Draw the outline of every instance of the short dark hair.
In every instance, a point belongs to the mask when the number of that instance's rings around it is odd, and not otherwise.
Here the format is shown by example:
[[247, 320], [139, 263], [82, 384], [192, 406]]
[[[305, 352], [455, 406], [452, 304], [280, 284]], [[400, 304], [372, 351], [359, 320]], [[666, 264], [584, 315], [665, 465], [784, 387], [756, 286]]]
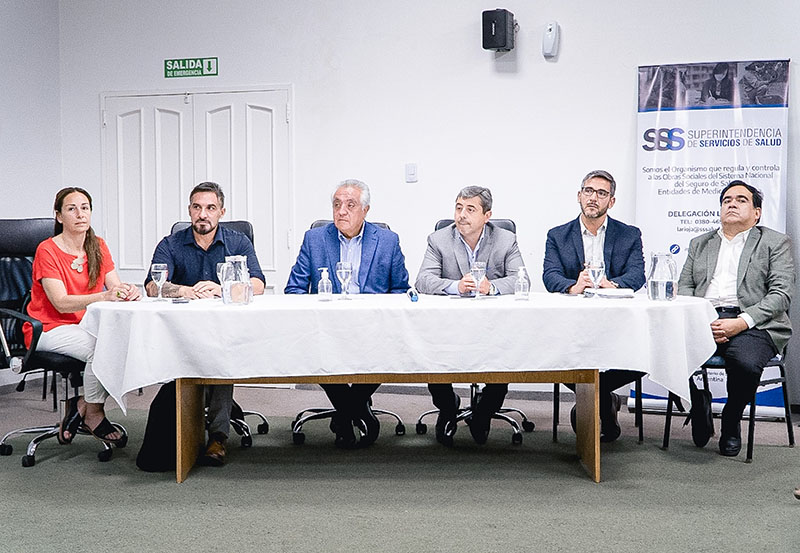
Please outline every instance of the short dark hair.
[[586, 182], [594, 178], [600, 178], [609, 182], [610, 186], [610, 196], [613, 197], [615, 196], [616, 186], [616, 182], [613, 176], [608, 172], [604, 170], [593, 170], [588, 173], [581, 181], [581, 187], [582, 189]]
[[742, 186], [749, 190], [752, 194], [753, 208], [762, 208], [763, 200], [763, 196], [762, 192], [753, 186], [748, 184], [741, 180], [734, 180], [724, 187], [720, 194], [719, 200], [721, 206], [725, 194], [729, 189], [735, 186]]
[[487, 188], [478, 186], [467, 186], [460, 191], [457, 196], [456, 201], [461, 198], [466, 199], [478, 197], [482, 207], [483, 213], [490, 211], [492, 207], [493, 200], [491, 191]]
[[190, 203], [193, 197], [196, 193], [205, 192], [211, 192], [215, 193], [219, 202], [219, 207], [222, 208], [224, 207], [224, 203], [225, 197], [223, 192], [219, 184], [210, 181], [206, 181], [198, 184], [192, 190], [189, 197]]

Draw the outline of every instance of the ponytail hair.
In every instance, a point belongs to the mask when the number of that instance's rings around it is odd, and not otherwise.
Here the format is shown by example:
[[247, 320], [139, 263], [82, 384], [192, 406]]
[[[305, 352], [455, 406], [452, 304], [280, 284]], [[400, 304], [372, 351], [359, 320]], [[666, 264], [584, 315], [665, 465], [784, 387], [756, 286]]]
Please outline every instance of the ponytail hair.
[[[86, 254], [87, 267], [89, 278], [89, 289], [93, 288], [97, 283], [100, 277], [100, 272], [103, 258], [99, 243], [94, 231], [90, 226], [86, 233], [83, 247]], [[63, 202], [68, 195], [76, 192], [85, 196], [92, 210], [92, 199], [89, 193], [84, 189], [77, 187], [67, 187], [59, 191], [56, 195], [53, 208], [55, 212], [60, 213], [63, 207]], [[63, 233], [63, 225], [56, 217], [54, 227], [54, 236]]]

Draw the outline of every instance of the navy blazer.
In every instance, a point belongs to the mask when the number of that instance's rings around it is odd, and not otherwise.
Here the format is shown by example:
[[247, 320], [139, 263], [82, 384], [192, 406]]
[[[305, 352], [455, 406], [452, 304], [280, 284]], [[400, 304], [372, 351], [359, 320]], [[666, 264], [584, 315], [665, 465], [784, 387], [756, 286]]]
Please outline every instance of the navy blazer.
[[[640, 230], [636, 227], [625, 224], [608, 217], [604, 245], [604, 257], [606, 278], [615, 282], [622, 288], [637, 290], [645, 284], [643, 249]], [[543, 279], [546, 289], [551, 292], [564, 292], [576, 282], [579, 274], [584, 268], [584, 251], [579, 217], [568, 223], [551, 229], [547, 236], [543, 273]]]
[[[403, 254], [400, 247], [398, 234], [365, 221], [358, 281], [360, 293], [403, 293], [409, 288], [408, 277]], [[306, 231], [297, 260], [291, 271], [284, 293], [291, 294], [317, 293], [317, 286], [321, 276], [320, 267], [328, 267], [334, 293], [341, 293], [341, 286], [335, 275], [335, 265], [340, 259], [340, 245], [337, 228], [332, 222], [326, 225]]]

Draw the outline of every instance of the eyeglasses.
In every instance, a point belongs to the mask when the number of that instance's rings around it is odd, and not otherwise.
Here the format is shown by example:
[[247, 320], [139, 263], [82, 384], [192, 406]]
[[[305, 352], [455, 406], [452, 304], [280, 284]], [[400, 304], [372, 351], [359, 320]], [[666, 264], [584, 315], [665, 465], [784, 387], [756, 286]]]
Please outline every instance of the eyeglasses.
[[597, 194], [598, 198], [602, 199], [606, 199], [610, 196], [610, 192], [605, 190], [599, 189], [595, 189], [587, 186], [581, 188], [581, 192], [584, 196], [588, 198], [592, 196], [593, 194]]

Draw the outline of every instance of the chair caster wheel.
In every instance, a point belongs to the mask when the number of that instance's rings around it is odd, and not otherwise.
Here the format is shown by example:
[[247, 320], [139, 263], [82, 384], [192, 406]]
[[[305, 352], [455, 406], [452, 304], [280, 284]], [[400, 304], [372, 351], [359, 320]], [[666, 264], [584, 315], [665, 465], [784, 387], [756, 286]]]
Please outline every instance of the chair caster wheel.
[[0, 447], [0, 455], [3, 456], [7, 456], [11, 455], [13, 451], [13, 447], [9, 444], [1, 444]]
[[25, 467], [31, 467], [35, 465], [35, 457], [30, 455], [24, 455], [22, 458], [22, 466]]
[[241, 439], [241, 447], [243, 448], [247, 448], [251, 447], [253, 442], [252, 440], [252, 436], [243, 436]]
[[113, 453], [113, 449], [105, 449], [97, 453], [98, 460], [101, 462], [108, 462], [111, 458]]
[[415, 430], [416, 430], [416, 434], [421, 435], [423, 435], [427, 433], [427, 424], [421, 422], [417, 422]]
[[293, 433], [292, 436], [293, 443], [296, 445], [300, 445], [304, 444], [305, 440], [305, 434], [301, 432], [297, 432], [299, 433]]
[[525, 432], [533, 432], [535, 428], [535, 423], [532, 421], [526, 420], [522, 422], [522, 427]]
[[522, 434], [513, 434], [512, 437], [512, 444], [517, 445], [518, 445], [522, 444], [523, 438]]
[[125, 448], [128, 442], [128, 438], [127, 434], [124, 434], [120, 439], [116, 447], [119, 449]]
[[257, 433], [261, 435], [267, 434], [269, 431], [269, 422], [265, 422], [260, 424], [257, 427]]
[[395, 428], [395, 434], [399, 436], [405, 435], [406, 431], [406, 429], [403, 423], [398, 423]]

